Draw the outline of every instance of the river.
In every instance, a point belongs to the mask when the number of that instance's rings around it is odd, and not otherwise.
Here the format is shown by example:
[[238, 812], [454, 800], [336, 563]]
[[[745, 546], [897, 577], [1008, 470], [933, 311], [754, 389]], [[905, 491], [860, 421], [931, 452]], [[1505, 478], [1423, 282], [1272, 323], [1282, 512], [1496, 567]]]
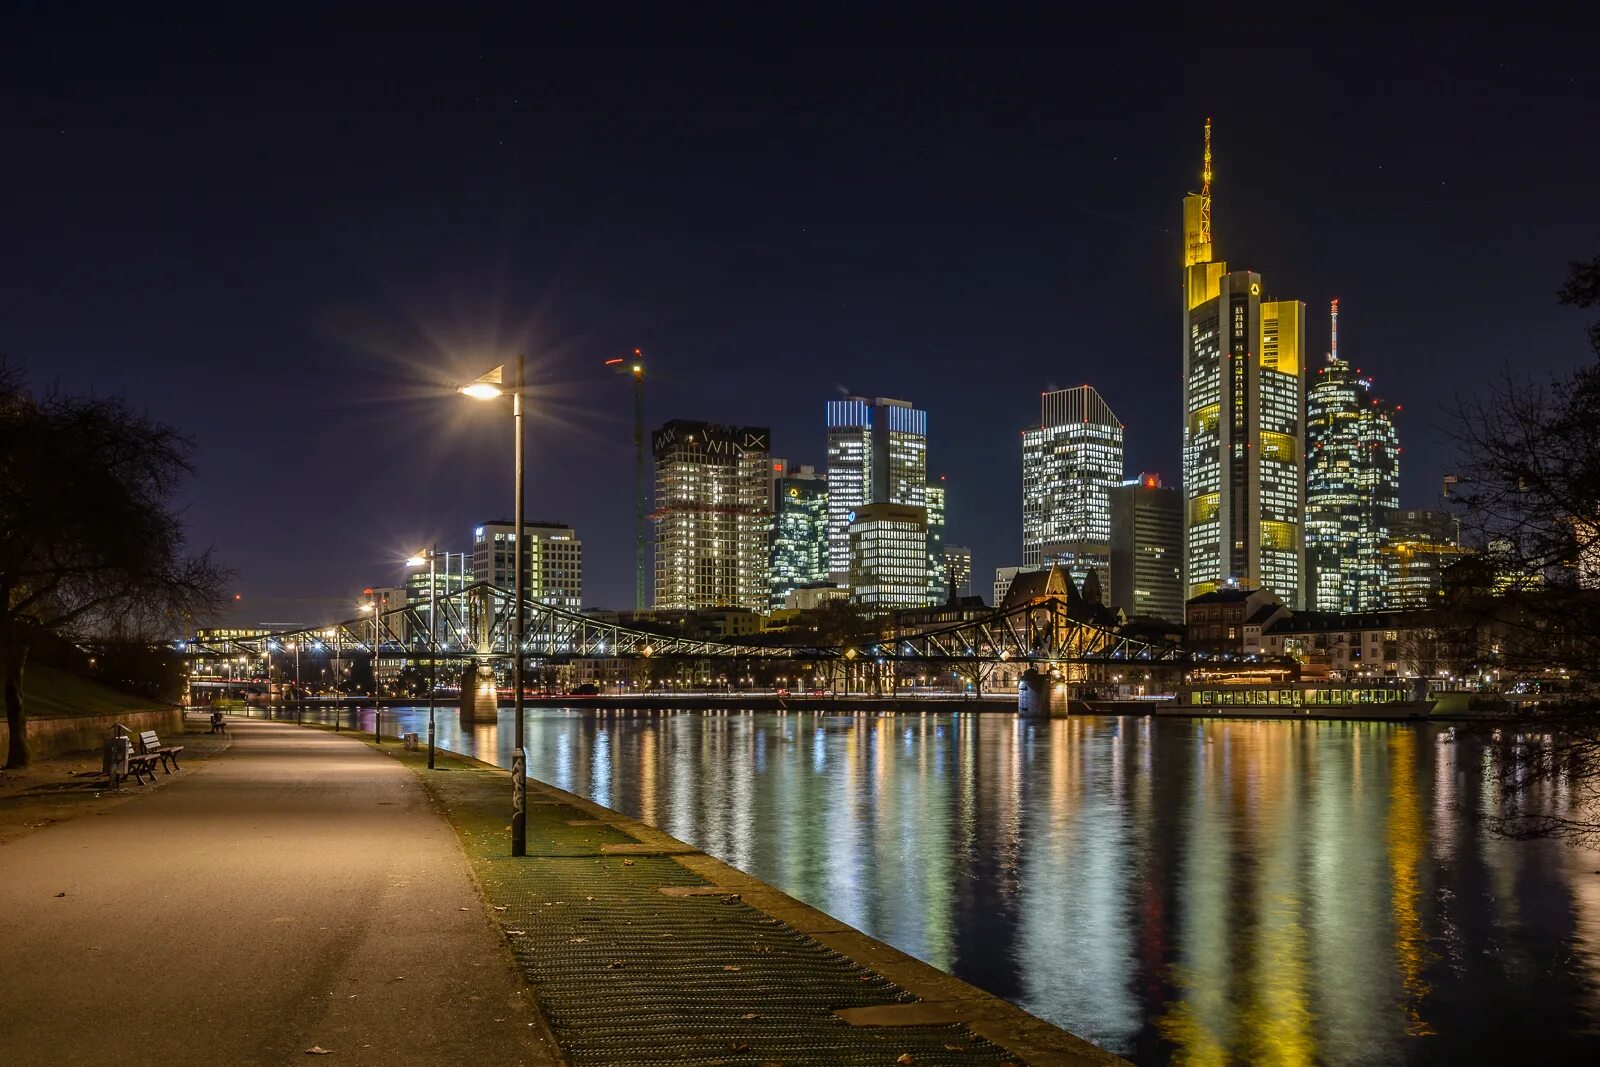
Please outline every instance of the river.
[[[1476, 816], [1495, 796], [1491, 748], [1439, 725], [1090, 717], [1030, 722], [1009, 715], [684, 712], [667, 714], [529, 709], [529, 774], [656, 825], [836, 917], [1139, 1063], [1416, 1063], [1567, 1060], [1600, 1056], [1600, 855], [1549, 842], [1511, 842], [1488, 833]], [[439, 712], [439, 745], [510, 765], [510, 710], [495, 724], [462, 725], [454, 708]], [[384, 709], [386, 734], [399, 722], [426, 735], [426, 709]]]

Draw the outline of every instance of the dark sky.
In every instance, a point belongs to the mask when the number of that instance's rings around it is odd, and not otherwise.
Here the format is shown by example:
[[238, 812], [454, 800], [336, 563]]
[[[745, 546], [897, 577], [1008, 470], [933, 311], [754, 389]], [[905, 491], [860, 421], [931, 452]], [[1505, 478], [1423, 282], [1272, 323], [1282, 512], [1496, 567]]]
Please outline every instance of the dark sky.
[[679, 417], [771, 426], [777, 454], [821, 465], [823, 402], [841, 391], [908, 398], [930, 412], [930, 470], [948, 476], [951, 539], [974, 547], [976, 592], [1020, 553], [1020, 431], [1046, 387], [1093, 383], [1127, 425], [1128, 470], [1179, 474], [1179, 198], [1198, 183], [1202, 119], [1215, 118], [1217, 250], [1233, 265], [1262, 272], [1267, 294], [1307, 301], [1311, 352], [1325, 349], [1327, 300], [1341, 297], [1341, 351], [1401, 405], [1403, 502], [1426, 506], [1453, 460], [1443, 434], [1448, 404], [1509, 365], [1543, 375], [1587, 359], [1582, 314], [1554, 303], [1567, 260], [1600, 254], [1600, 53], [1578, 26], [1533, 35], [1485, 24], [1207, 26], [1169, 36], [1077, 21], [845, 21], [637, 23], [620, 16], [604, 26], [445, 22], [57, 27], [15, 22], [0, 33], [0, 350], [27, 367], [34, 384], [119, 394], [195, 436], [200, 470], [187, 496], [191, 534], [238, 571], [239, 621], [314, 621], [349, 611], [361, 586], [399, 579], [398, 560], [421, 543], [463, 548], [474, 522], [510, 513], [510, 420], [448, 389], [520, 348], [530, 353], [541, 389], [530, 430], [530, 517], [572, 522], [584, 540], [586, 604], [632, 604], [630, 391], [600, 364], [639, 345], [649, 359], [649, 422]]

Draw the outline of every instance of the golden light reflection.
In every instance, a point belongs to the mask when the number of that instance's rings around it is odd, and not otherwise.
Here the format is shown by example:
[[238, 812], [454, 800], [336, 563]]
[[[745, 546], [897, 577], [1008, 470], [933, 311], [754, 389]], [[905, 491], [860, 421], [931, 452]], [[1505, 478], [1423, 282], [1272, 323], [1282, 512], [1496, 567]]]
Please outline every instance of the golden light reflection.
[[1424, 1037], [1435, 1032], [1422, 1016], [1421, 1010], [1429, 988], [1422, 975], [1430, 957], [1425, 948], [1426, 937], [1419, 914], [1419, 866], [1427, 848], [1420, 800], [1416, 786], [1414, 767], [1416, 736], [1412, 730], [1396, 730], [1390, 739], [1390, 802], [1388, 824], [1388, 838], [1392, 885], [1395, 953], [1406, 998], [1407, 1034]]

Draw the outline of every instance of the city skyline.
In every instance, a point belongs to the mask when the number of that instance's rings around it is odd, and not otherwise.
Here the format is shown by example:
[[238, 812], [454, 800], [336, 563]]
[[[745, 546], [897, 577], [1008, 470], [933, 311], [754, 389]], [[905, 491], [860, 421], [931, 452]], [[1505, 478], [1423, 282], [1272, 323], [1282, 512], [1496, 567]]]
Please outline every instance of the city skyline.
[[[1429, 508], [1454, 456], [1440, 428], [1449, 399], [1511, 363], [1537, 374], [1583, 360], [1579, 314], [1552, 307], [1564, 264], [1593, 245], [1584, 165], [1540, 167], [1540, 144], [1592, 145], [1595, 81], [1567, 46], [1552, 40], [1537, 63], [1508, 60], [1488, 38], [1459, 33], [1422, 68], [1400, 46], [1370, 45], [1371, 85], [1334, 80], [1358, 38], [1324, 33], [1270, 101], [1234, 106], [1191, 59], [1130, 87], [1122, 107], [1086, 115], [1052, 63], [1016, 58], [1008, 33], [958, 41], [935, 34], [846, 52], [826, 82], [787, 61], [760, 75], [731, 57], [727, 33], [697, 43], [704, 73], [675, 82], [647, 54], [624, 45], [635, 80], [602, 85], [575, 75], [610, 43], [578, 30], [535, 51], [590, 123], [515, 103], [531, 94], [492, 42], [389, 36], [383, 58], [357, 58], [340, 42], [307, 46], [304, 87], [241, 94], [269, 57], [203, 33], [151, 41], [136, 65], [122, 41], [87, 34], [11, 56], [10, 75], [43, 87], [31, 105], [5, 104], [5, 127], [34, 168], [8, 176], [14, 202], [36, 206], [13, 226], [4, 348], [41, 385], [119, 394], [196, 434], [201, 454], [190, 514], [194, 535], [238, 571], [236, 620], [274, 622], [330, 616], [368, 585], [400, 579], [399, 561], [424, 543], [452, 546], [476, 517], [508, 510], [509, 428], [484, 409], [466, 410], [447, 390], [525, 346], [542, 396], [530, 428], [529, 511], [573, 524], [586, 540], [585, 603], [621, 608], [632, 603], [630, 395], [600, 364], [641, 346], [652, 367], [646, 406], [652, 426], [674, 417], [771, 425], [776, 451], [822, 467], [821, 402], [845, 393], [910, 397], [934, 425], [928, 466], [954, 484], [948, 537], [972, 548], [979, 579], [1017, 560], [1015, 439], [1042, 389], [1090, 382], [1127, 426], [1127, 466], [1178, 482], [1176, 327], [1170, 265], [1180, 243], [1173, 203], [1200, 184], [1194, 140], [1203, 116], [1215, 118], [1218, 244], [1234, 262], [1261, 270], [1270, 290], [1318, 305], [1337, 294], [1362, 312], [1346, 340], [1407, 413], [1401, 507]], [[1075, 75], [1091, 88], [1109, 76], [1111, 61], [1090, 58]], [[328, 163], [312, 184], [289, 162], [309, 151]], [[343, 146], [354, 129], [378, 155], [359, 164]], [[708, 157], [728, 163], [727, 180], [700, 189]], [[416, 69], [434, 73], [437, 99], [406, 87]], [[650, 121], [607, 118], [651, 97]], [[425, 454], [412, 465], [355, 461], [388, 453]], [[1177, 40], [1137, 38], [1152, 55], [1177, 54]], [[624, 161], [644, 157], [654, 179], [635, 184]], [[96, 291], [94, 315], [58, 294]], [[1325, 349], [1320, 323], [1308, 323], [1306, 352]], [[182, 95], [196, 78], [219, 90], [204, 100]], [[292, 514], [288, 529], [264, 529], [267, 510]], [[1283, 115], [1304, 116], [1284, 155]], [[543, 150], [582, 145], [554, 169]], [[1404, 286], [1372, 263], [1404, 262]], [[109, 184], [100, 160], [130, 160]], [[1205, 61], [1249, 51], [1244, 38]], [[77, 220], [69, 240], [48, 220]], [[1503, 146], [1485, 161], [1485, 130]]]

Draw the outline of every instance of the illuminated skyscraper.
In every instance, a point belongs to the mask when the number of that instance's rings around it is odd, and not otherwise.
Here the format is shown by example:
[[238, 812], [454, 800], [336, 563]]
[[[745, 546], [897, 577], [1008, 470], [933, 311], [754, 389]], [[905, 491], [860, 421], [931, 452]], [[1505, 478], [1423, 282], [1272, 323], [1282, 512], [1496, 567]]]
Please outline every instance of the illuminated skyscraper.
[[918, 506], [891, 504], [868, 504], [859, 509], [847, 530], [850, 559], [850, 597], [853, 602], [872, 608], [893, 609], [925, 606], [928, 602], [927, 552], [927, 522], [925, 509]]
[[1210, 133], [1208, 120], [1203, 190], [1184, 199], [1185, 265], [1183, 465], [1184, 469], [1186, 574], [1190, 598], [1232, 583], [1272, 589], [1290, 607], [1300, 607], [1305, 597], [1303, 515], [1304, 508], [1303, 387], [1302, 383], [1303, 303], [1262, 299], [1261, 276], [1249, 271], [1228, 271], [1226, 263], [1212, 259], [1210, 195]]
[[929, 482], [925, 489], [929, 593], [928, 602], [932, 604], [942, 604], [949, 598], [949, 578], [944, 550], [944, 542], [946, 531], [946, 490], [942, 475], [938, 480]]
[[771, 462], [773, 485], [773, 519], [770, 574], [771, 606], [775, 609], [784, 607], [789, 593], [795, 588], [827, 581], [828, 568], [827, 543], [827, 482], [810, 466], [791, 467], [785, 460], [775, 459]]
[[854, 396], [827, 402], [826, 409], [829, 510], [828, 529], [830, 579], [842, 585], [849, 580], [850, 562], [849, 528], [853, 512], [874, 503], [926, 507], [927, 414], [900, 400], [880, 398], [871, 400]]
[[1109, 587], [1111, 519], [1108, 492], [1123, 481], [1123, 426], [1097, 391], [1088, 385], [1042, 394], [1040, 425], [1023, 430], [1023, 560], [1025, 565], [1060, 562], [1080, 588], [1090, 569], [1098, 572], [1101, 588]]
[[1305, 531], [1311, 609], [1334, 612], [1364, 612], [1382, 609], [1386, 605], [1385, 555], [1388, 515], [1398, 507], [1398, 450], [1394, 418], [1397, 408], [1373, 396], [1372, 383], [1338, 356], [1337, 337], [1338, 300], [1331, 307], [1332, 339], [1327, 365], [1318, 368], [1308, 390], [1306, 406], [1308, 454]]
[[760, 427], [737, 427], [674, 419], [653, 434], [652, 445], [656, 471], [655, 513], [656, 532], [654, 605], [658, 608], [686, 610], [727, 606], [765, 612], [770, 604], [769, 543], [771, 515], [768, 429]]

